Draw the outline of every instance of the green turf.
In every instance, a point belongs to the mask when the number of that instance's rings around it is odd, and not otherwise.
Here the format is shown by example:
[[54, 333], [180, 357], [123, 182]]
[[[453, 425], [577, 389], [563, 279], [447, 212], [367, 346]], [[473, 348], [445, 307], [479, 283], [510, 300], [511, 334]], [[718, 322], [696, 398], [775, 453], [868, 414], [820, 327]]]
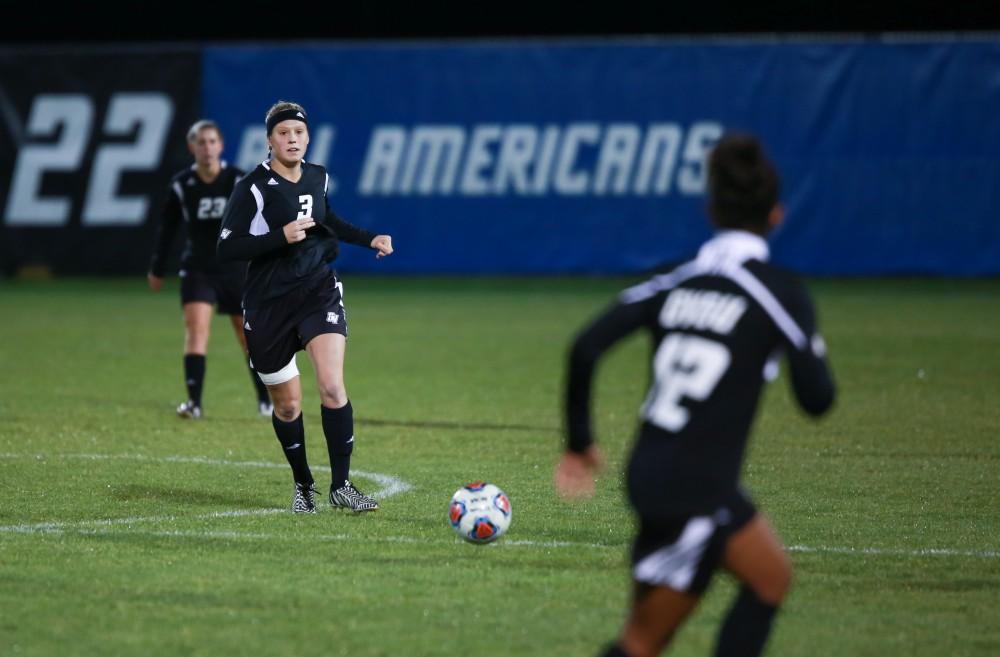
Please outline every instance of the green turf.
[[[345, 373], [357, 420], [354, 468], [401, 478], [414, 488], [384, 500], [380, 513], [359, 517], [326, 511], [311, 517], [253, 511], [288, 507], [292, 484], [283, 460], [267, 419], [256, 417], [251, 385], [227, 321], [216, 319], [210, 346], [203, 421], [180, 421], [172, 413], [183, 396], [181, 372], [182, 325], [174, 281], [160, 296], [148, 293], [141, 281], [0, 282], [0, 655], [190, 655], [509, 656], [594, 655], [622, 624], [627, 597], [626, 554], [632, 526], [621, 495], [621, 471], [646, 377], [648, 344], [637, 336], [614, 351], [599, 370], [596, 421], [609, 464], [595, 499], [579, 506], [559, 503], [551, 487], [551, 469], [560, 448], [560, 393], [566, 344], [575, 330], [607, 303], [627, 279], [405, 279], [346, 276], [351, 332]], [[817, 425], [794, 408], [783, 376], [766, 393], [747, 464], [747, 484], [792, 551], [797, 578], [770, 644], [770, 656], [996, 656], [1000, 650], [1000, 322], [1000, 281], [812, 281], [841, 394], [835, 412]], [[515, 511], [509, 536], [483, 548], [458, 541], [446, 522], [447, 501], [459, 484], [482, 477], [507, 490]], [[735, 588], [721, 575], [668, 654], [710, 655], [714, 632]], [[309, 455], [323, 490], [329, 479], [312, 369], [301, 354]], [[379, 488], [375, 480], [356, 478], [365, 491]]]

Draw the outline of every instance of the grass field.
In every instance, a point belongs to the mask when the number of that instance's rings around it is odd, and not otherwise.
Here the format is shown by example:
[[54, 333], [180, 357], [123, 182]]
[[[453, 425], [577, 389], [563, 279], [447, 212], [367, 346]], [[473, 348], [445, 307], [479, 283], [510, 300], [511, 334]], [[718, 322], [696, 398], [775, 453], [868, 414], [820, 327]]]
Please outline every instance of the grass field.
[[[139, 281], [0, 282], [0, 655], [398, 656], [403, 657], [596, 655], [622, 624], [628, 592], [626, 557], [632, 526], [621, 495], [623, 463], [646, 376], [647, 343], [637, 336], [614, 351], [599, 372], [596, 421], [609, 464], [593, 501], [573, 506], [556, 501], [550, 475], [560, 447], [560, 389], [565, 348], [572, 333], [630, 279], [410, 279], [347, 277], [345, 294], [352, 331], [345, 373], [357, 420], [354, 465], [361, 488], [383, 494], [381, 512], [358, 517], [326, 510], [307, 518], [287, 513], [292, 483], [268, 420], [256, 417], [251, 385], [227, 322], [217, 318], [209, 353], [203, 421], [175, 419], [172, 408], [183, 399], [181, 364], [182, 326], [175, 285], [155, 296]], [[812, 281], [840, 392], [836, 410], [820, 424], [803, 417], [791, 403], [785, 377], [770, 385], [757, 423], [746, 471], [747, 484], [790, 548], [797, 579], [770, 642], [769, 656], [996, 656], [1000, 648], [1000, 281]], [[446, 523], [447, 502], [458, 485], [481, 477], [503, 486], [514, 504], [512, 530], [496, 544], [480, 547], [460, 542]], [[707, 655], [734, 587], [721, 575], [668, 654]], [[322, 491], [330, 482], [312, 370], [301, 354], [309, 454]]]

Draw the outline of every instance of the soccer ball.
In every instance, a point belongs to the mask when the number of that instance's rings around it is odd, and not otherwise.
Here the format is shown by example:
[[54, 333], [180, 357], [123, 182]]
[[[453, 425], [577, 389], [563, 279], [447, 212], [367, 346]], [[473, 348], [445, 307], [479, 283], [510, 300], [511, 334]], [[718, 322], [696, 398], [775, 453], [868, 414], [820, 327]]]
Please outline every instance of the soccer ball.
[[507, 531], [511, 521], [512, 508], [509, 499], [505, 493], [495, 485], [479, 481], [470, 483], [456, 491], [451, 500], [449, 508], [449, 521], [454, 530], [464, 539], [471, 542], [481, 544], [492, 542]]

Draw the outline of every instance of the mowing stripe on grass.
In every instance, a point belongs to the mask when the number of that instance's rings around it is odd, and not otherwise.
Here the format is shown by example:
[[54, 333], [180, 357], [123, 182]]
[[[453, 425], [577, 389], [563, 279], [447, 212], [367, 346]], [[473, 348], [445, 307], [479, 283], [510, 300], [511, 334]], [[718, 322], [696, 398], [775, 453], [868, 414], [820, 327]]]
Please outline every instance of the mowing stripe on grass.
[[[289, 540], [289, 535], [230, 531], [159, 530], [135, 529], [134, 524], [278, 514], [287, 512], [282, 508], [229, 510], [189, 516], [156, 516], [103, 519], [69, 522], [51, 522], [0, 526], [0, 533], [31, 534], [53, 534], [72, 533], [86, 535], [109, 535], [119, 533], [129, 533], [160, 537], [260, 540]], [[169, 456], [157, 457], [134, 454], [70, 454], [32, 455], [0, 452], [0, 459], [29, 459], [43, 462], [48, 459], [117, 460], [130, 460], [158, 463], [185, 463], [218, 466], [269, 468], [287, 468], [285, 463], [247, 461], [234, 461], [201, 457]], [[964, 550], [944, 548], [900, 549], [791, 545], [786, 548], [789, 552], [854, 555], [919, 557], [930, 556], [982, 558], [989, 559], [1000, 558], [1000, 550]], [[374, 481], [383, 486], [371, 496], [382, 499], [411, 490], [414, 486], [394, 476], [357, 470], [353, 472], [363, 478]], [[573, 548], [611, 549], [620, 548], [625, 544], [608, 544], [562, 541], [505, 540], [503, 545], [551, 548]], [[375, 537], [362, 537], [345, 534], [319, 535], [309, 536], [318, 540], [436, 544], [440, 542], [401, 536]]]

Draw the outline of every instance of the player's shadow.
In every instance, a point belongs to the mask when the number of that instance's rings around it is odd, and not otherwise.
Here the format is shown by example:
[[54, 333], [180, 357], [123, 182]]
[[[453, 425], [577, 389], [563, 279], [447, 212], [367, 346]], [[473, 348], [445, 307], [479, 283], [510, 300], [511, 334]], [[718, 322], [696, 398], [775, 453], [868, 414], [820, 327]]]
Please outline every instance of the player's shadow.
[[215, 493], [201, 489], [187, 489], [172, 487], [163, 487], [136, 485], [127, 485], [114, 488], [112, 495], [118, 499], [125, 501], [146, 500], [156, 500], [172, 506], [194, 506], [240, 508], [263, 508], [272, 505], [273, 500], [261, 497], [243, 497], [230, 494]]
[[391, 420], [372, 418], [358, 418], [357, 423], [378, 426], [394, 426], [410, 428], [450, 429], [457, 430], [501, 430], [524, 431], [548, 433], [557, 433], [559, 429], [548, 426], [511, 423], [475, 423], [456, 421], [428, 420]]

